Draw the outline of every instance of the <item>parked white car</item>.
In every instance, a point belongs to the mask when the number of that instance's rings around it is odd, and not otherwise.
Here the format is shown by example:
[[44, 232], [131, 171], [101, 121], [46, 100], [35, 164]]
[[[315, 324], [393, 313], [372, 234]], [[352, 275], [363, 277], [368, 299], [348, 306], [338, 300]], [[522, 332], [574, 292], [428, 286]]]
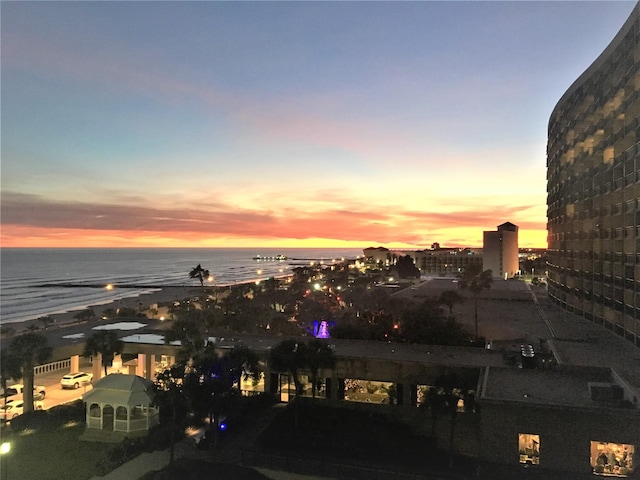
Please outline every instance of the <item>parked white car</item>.
[[65, 375], [61, 380], [61, 388], [72, 388], [76, 389], [83, 385], [91, 384], [93, 375], [89, 373], [83, 372], [76, 372]]
[[[0, 406], [0, 422], [3, 423], [10, 422], [14, 418], [18, 416], [23, 414], [23, 400], [11, 400]], [[37, 410], [43, 410], [43, 403], [39, 401], [34, 403], [34, 408]]]
[[[6, 391], [2, 395], [2, 397], [11, 397], [18, 396], [22, 397], [24, 389], [24, 384], [14, 384], [7, 387]], [[33, 399], [37, 401], [45, 399], [46, 393], [46, 387], [41, 385], [35, 385], [33, 388]]]

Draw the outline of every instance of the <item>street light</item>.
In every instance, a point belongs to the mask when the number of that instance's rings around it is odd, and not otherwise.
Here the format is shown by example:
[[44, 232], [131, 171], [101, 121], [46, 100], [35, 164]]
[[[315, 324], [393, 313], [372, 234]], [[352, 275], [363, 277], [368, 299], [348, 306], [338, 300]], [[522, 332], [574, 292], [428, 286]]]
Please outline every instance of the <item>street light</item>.
[[2, 462], [2, 480], [8, 480], [8, 455], [11, 449], [11, 442], [2, 442], [0, 445], [0, 455]]

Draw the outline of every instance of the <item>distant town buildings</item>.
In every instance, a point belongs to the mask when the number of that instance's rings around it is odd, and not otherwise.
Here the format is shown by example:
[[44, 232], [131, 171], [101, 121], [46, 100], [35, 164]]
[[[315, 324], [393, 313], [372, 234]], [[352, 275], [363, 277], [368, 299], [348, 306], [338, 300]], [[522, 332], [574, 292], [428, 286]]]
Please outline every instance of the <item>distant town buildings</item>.
[[548, 241], [549, 252], [548, 277], [550, 298], [567, 310], [603, 325], [640, 346], [640, 33], [640, 7], [637, 3], [629, 18], [606, 49], [563, 95], [552, 112], [548, 127], [547, 169]]
[[494, 277], [498, 277], [506, 279], [515, 277], [520, 271], [519, 262], [518, 237], [518, 227], [510, 222], [506, 222], [498, 226], [496, 231], [483, 231], [483, 271], [488, 270], [492, 270]]
[[423, 274], [427, 274], [443, 276], [450, 275], [457, 275], [466, 269], [472, 264], [482, 264], [482, 255], [480, 249], [462, 248], [441, 248], [436, 244], [438, 248], [417, 251], [412, 254], [415, 264]]
[[389, 249], [384, 247], [370, 247], [364, 249], [363, 253], [366, 263], [379, 264], [386, 266], [390, 266], [392, 258], [391, 253]]
[[419, 250], [392, 250], [382, 247], [370, 247], [363, 250], [365, 265], [372, 266], [383, 266], [387, 267], [396, 264], [399, 257], [404, 256], [408, 256], [412, 258], [416, 267], [420, 270], [421, 274], [442, 276], [459, 274], [472, 264], [482, 264], [482, 249], [475, 248], [443, 248], [437, 243], [433, 243], [431, 249]]

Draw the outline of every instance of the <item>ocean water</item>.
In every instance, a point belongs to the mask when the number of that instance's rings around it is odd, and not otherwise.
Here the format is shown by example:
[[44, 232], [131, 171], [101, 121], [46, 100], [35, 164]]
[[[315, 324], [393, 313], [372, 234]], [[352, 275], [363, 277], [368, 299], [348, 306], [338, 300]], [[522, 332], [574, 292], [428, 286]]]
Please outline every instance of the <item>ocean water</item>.
[[[308, 265], [311, 261], [328, 263], [345, 258], [352, 259], [362, 255], [362, 250], [351, 249], [194, 249], [28, 249], [0, 249], [0, 325], [38, 318], [47, 315], [82, 309], [94, 305], [106, 304], [122, 298], [133, 297], [168, 286], [186, 287], [199, 285], [199, 280], [189, 278], [189, 273], [198, 263], [215, 277], [213, 285], [228, 285], [290, 274], [295, 266]], [[286, 256], [287, 260], [254, 260], [257, 255], [264, 257]], [[103, 288], [109, 284], [122, 287], [109, 290]]]

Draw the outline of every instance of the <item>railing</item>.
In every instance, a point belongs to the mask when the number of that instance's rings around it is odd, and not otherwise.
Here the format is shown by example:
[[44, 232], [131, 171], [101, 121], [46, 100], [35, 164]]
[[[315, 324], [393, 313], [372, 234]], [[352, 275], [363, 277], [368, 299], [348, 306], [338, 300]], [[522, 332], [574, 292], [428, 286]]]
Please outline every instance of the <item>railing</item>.
[[38, 375], [61, 370], [69, 370], [71, 365], [71, 359], [67, 359], [63, 360], [41, 365], [34, 367], [34, 375]]

